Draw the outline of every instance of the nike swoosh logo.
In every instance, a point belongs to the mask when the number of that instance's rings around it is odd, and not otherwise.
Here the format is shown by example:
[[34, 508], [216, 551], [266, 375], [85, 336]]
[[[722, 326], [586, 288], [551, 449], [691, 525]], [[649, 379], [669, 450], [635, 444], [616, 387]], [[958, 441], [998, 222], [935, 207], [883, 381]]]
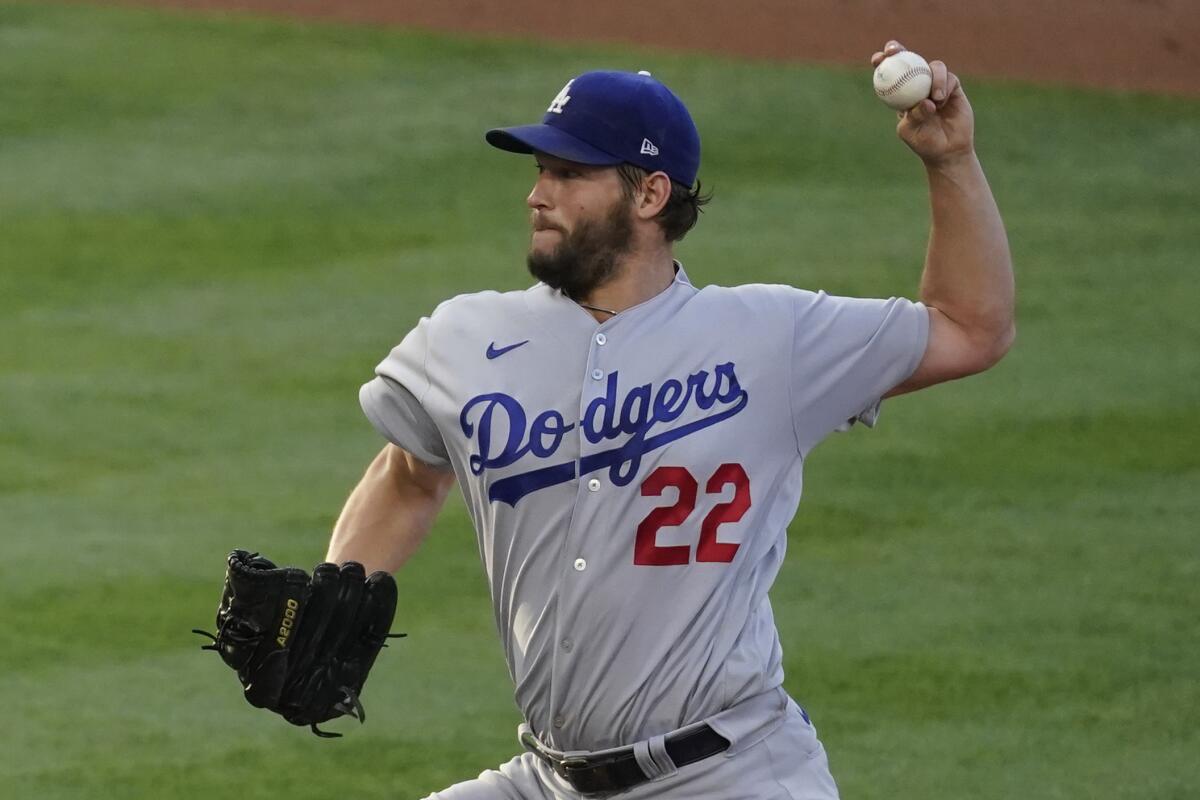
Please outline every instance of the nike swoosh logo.
[[529, 342], [529, 340], [525, 340], [502, 348], [497, 348], [494, 342], [490, 343], [485, 354], [489, 360], [494, 359]]

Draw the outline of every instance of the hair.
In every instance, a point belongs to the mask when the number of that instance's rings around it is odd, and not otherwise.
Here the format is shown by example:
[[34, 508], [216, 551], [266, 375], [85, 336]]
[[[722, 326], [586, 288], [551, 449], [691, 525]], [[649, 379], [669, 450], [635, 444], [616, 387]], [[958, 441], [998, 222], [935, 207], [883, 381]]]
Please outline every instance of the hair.
[[[695, 226], [703, 207], [711, 201], [713, 193], [702, 193], [701, 183], [697, 181], [695, 187], [691, 188], [672, 180], [671, 185], [671, 193], [664, 207], [655, 218], [661, 227], [668, 242], [680, 241]], [[652, 173], [641, 167], [628, 163], [621, 163], [617, 167], [622, 186], [622, 194], [625, 199], [631, 199], [646, 177]]]

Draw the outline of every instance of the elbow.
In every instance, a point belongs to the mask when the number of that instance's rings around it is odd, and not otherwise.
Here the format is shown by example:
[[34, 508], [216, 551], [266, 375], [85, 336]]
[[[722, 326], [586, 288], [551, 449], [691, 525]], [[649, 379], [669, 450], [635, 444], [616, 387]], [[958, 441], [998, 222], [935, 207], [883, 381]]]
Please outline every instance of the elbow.
[[988, 336], [982, 339], [977, 346], [977, 359], [975, 372], [982, 372], [998, 364], [1012, 347], [1016, 338], [1016, 329], [1015, 322], [1009, 321], [1007, 325], [999, 330], [990, 332]]
[[1015, 321], [1010, 321], [1001, 339], [1001, 347], [997, 361], [1005, 355], [1012, 347], [1016, 340], [1017, 331]]

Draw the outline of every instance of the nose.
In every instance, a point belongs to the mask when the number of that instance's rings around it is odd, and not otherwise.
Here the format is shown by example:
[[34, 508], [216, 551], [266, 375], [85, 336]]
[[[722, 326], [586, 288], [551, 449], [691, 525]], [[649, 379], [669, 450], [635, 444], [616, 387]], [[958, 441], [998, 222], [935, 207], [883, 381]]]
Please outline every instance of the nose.
[[526, 199], [527, 206], [533, 209], [544, 209], [550, 207], [550, 195], [549, 188], [546, 184], [545, 175], [539, 175]]

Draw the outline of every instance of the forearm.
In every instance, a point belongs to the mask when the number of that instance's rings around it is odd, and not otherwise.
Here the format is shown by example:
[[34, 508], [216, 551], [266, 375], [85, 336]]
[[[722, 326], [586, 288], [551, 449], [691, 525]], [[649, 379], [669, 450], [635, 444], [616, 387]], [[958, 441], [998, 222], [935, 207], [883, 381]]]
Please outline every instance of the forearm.
[[453, 473], [439, 474], [415, 461], [411, 456], [396, 448], [388, 447], [377, 456], [349, 497], [335, 525], [326, 560], [338, 564], [351, 560], [363, 563], [368, 573], [377, 570], [395, 572], [411, 557], [428, 534], [453, 482]]
[[920, 290], [921, 301], [939, 311], [961, 328], [979, 348], [998, 357], [1007, 349], [1014, 335], [1014, 279], [1010, 253], [1003, 222], [979, 161], [973, 152], [944, 163], [927, 167], [931, 206], [931, 233]]

